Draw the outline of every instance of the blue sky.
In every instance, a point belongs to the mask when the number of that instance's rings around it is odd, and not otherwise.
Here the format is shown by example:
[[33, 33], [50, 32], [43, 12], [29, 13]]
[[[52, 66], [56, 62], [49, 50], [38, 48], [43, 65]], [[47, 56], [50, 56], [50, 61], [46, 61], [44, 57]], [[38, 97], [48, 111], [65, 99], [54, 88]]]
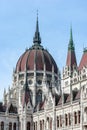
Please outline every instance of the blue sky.
[[57, 64], [61, 71], [62, 71], [63, 66], [65, 66], [67, 52], [67, 48], [69, 40], [70, 32], [70, 27], [72, 23], [73, 37], [76, 51], [76, 55], [78, 63], [80, 62], [84, 47], [87, 47], [87, 0], [1, 0], [0, 3], [0, 93], [1, 95], [0, 100], [2, 100], [2, 97], [4, 88], [8, 89], [9, 84], [11, 87], [12, 78], [13, 68], [15, 68], [17, 61], [20, 56], [25, 50], [25, 49], [30, 47], [32, 44], [34, 33], [35, 32], [36, 20], [37, 8], [39, 11], [39, 24], [40, 32], [42, 40], [42, 44], [52, 55], [56, 61]]

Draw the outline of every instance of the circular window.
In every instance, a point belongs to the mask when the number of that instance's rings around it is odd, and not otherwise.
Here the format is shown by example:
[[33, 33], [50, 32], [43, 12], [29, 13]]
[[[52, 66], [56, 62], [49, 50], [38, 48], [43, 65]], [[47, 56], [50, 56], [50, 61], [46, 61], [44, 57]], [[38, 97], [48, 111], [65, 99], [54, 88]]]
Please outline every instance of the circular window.
[[30, 86], [33, 82], [32, 80], [29, 80], [29, 81]]
[[37, 82], [40, 86], [42, 84], [42, 80], [38, 80]]

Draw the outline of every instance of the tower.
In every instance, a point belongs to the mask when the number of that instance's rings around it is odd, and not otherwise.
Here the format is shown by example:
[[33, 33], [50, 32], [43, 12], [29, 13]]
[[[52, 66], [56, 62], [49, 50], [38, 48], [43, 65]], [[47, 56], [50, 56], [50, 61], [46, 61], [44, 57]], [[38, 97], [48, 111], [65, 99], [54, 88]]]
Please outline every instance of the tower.
[[72, 26], [70, 29], [70, 38], [68, 46], [68, 51], [67, 55], [66, 64], [63, 70], [62, 79], [62, 84], [63, 88], [62, 88], [64, 93], [70, 93], [71, 89], [71, 81], [72, 75], [74, 70], [77, 70], [77, 63], [76, 59], [75, 50], [73, 39], [72, 32]]

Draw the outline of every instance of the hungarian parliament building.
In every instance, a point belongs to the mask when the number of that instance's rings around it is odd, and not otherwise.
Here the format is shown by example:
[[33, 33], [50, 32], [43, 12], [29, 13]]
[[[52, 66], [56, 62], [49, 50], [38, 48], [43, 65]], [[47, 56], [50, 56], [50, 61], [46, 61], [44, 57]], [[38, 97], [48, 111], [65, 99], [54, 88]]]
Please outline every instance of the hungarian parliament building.
[[30, 48], [26, 49], [23, 53], [19, 58], [13, 71], [13, 75], [11, 87], [9, 87], [7, 92], [4, 88], [3, 96], [3, 100], [0, 104], [0, 130], [87, 130], [87, 48], [84, 48], [82, 57], [79, 66], [77, 63], [74, 43], [73, 41], [72, 28], [70, 28], [70, 37], [67, 46], [67, 53], [66, 62], [63, 69], [61, 73], [54, 59], [47, 49], [45, 49], [41, 44], [41, 39], [39, 29], [38, 16], [37, 16], [35, 33], [33, 39], [33, 43]]

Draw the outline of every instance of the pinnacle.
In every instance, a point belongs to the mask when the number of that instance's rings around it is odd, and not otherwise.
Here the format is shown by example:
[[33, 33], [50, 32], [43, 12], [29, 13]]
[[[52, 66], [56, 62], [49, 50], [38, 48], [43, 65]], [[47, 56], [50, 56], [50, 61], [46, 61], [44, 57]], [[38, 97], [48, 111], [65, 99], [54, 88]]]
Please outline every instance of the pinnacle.
[[34, 36], [33, 41], [34, 45], [40, 45], [41, 44], [41, 40], [39, 30], [38, 15], [38, 12], [37, 14], [36, 27], [35, 35]]
[[72, 26], [70, 29], [70, 38], [68, 48], [68, 50], [74, 50], [74, 46], [73, 39], [72, 30]]

